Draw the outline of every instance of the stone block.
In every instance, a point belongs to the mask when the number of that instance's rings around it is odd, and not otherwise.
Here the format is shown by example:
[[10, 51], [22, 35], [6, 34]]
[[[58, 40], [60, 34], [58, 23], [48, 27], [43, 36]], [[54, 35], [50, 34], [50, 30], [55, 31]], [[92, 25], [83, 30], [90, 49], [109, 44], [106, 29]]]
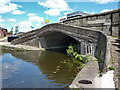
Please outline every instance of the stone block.
[[113, 22], [111, 23], [116, 24], [120, 23], [120, 12], [116, 13], [113, 13], [113, 18], [112, 16], [113, 21], [112, 19]]

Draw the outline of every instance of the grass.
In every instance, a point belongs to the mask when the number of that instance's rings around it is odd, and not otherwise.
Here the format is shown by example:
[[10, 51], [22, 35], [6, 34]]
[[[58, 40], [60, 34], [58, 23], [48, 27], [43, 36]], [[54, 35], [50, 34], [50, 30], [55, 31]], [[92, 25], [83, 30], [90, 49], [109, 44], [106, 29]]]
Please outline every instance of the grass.
[[112, 67], [107, 68], [110, 70], [115, 70], [115, 68], [111, 66]]
[[1, 38], [0, 39], [3, 39], [7, 37], [3, 37]]
[[17, 48], [5, 46], [0, 46], [0, 47], [2, 50], [15, 51], [27, 51], [22, 48]]

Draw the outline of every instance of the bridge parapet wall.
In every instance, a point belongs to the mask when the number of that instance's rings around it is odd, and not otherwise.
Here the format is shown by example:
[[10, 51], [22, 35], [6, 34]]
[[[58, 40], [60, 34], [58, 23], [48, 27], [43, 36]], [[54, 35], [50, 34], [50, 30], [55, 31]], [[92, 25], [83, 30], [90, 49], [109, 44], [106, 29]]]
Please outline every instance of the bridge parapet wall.
[[99, 33], [103, 33], [100, 31], [87, 29], [82, 27], [75, 27], [67, 25], [55, 23], [54, 24], [50, 24], [43, 27], [39, 29], [32, 31], [28, 33], [27, 33], [21, 37], [17, 39], [12, 42], [14, 44], [20, 44], [26, 42], [26, 41], [34, 39], [38, 37], [39, 36], [43, 36], [43, 33], [50, 31], [48, 32], [52, 31], [51, 32], [55, 31], [64, 33], [71, 37], [73, 37], [77, 40], [82, 41], [94, 43], [97, 43], [98, 42], [99, 34]]
[[82, 27], [91, 28], [103, 31], [104, 32], [108, 35], [114, 36], [116, 37], [120, 36], [120, 9], [117, 9], [115, 10], [103, 13], [88, 15], [89, 16], [76, 17], [65, 20], [67, 21], [61, 22], [61, 23], [73, 26]]

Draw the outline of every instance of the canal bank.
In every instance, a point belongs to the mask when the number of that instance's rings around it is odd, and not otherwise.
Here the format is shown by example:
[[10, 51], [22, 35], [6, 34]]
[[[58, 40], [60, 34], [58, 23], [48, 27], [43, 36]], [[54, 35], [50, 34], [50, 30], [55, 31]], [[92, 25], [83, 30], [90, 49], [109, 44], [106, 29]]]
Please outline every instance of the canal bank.
[[42, 50], [42, 51], [46, 49], [42, 48], [39, 48], [31, 46], [25, 45], [14, 45], [9, 42], [0, 42], [0, 47], [6, 49], [11, 49], [16, 50], [14, 49], [19, 50]]
[[114, 78], [113, 80], [114, 76], [114, 70], [110, 70], [105, 73], [101, 76], [100, 77], [100, 73], [98, 63], [97, 61], [91, 61], [87, 63], [77, 75], [76, 77], [73, 81], [69, 87], [72, 88], [115, 88], [115, 87]]

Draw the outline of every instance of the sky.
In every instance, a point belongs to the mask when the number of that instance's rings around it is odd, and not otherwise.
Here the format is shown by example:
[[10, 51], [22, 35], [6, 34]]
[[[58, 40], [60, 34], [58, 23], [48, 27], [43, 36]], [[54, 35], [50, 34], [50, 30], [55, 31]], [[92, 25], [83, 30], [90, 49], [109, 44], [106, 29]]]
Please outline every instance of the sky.
[[65, 16], [66, 14], [78, 11], [86, 12], [87, 13], [92, 14], [104, 12], [116, 9], [118, 8], [118, 0], [0, 0], [0, 27], [3, 27], [9, 30], [7, 31], [10, 31], [12, 27], [15, 28], [15, 26], [19, 26], [19, 32], [26, 32], [35, 29], [40, 28], [45, 25], [46, 25], [45, 20], [50, 20], [50, 23], [57, 23], [59, 18]]

